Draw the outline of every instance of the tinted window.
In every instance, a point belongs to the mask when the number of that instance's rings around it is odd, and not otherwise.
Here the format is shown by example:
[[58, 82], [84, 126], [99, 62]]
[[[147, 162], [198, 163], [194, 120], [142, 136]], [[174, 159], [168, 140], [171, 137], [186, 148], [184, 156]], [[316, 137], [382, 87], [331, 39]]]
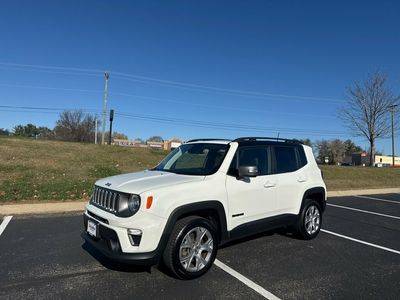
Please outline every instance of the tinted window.
[[276, 173], [283, 173], [292, 172], [298, 169], [295, 147], [276, 146], [274, 147], [275, 161], [275, 165]]
[[304, 150], [305, 149], [301, 146], [297, 147], [297, 148], [299, 156], [300, 166], [298, 167], [302, 167], [306, 165], [307, 164], [307, 160]]
[[[257, 166], [259, 171], [259, 175], [264, 175], [268, 174], [268, 168], [267, 149], [264, 147], [251, 147], [247, 148], [239, 148], [238, 153], [239, 157], [238, 166]], [[232, 162], [229, 174], [234, 176], [236, 169], [236, 154]]]

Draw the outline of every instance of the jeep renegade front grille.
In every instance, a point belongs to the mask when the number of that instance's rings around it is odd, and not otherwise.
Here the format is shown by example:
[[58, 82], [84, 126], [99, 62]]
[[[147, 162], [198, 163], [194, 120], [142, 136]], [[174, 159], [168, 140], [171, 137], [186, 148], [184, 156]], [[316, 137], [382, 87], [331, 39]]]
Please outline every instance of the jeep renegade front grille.
[[120, 196], [118, 192], [95, 186], [93, 194], [91, 199], [91, 203], [98, 207], [110, 212], [115, 213], [117, 212], [118, 208], [118, 204]]

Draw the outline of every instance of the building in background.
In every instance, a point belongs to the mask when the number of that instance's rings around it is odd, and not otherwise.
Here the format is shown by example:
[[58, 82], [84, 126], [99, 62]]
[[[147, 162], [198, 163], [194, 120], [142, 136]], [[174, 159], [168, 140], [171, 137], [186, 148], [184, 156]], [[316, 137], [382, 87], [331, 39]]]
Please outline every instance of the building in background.
[[360, 152], [356, 153], [352, 153], [351, 156], [351, 165], [356, 166], [368, 166], [369, 164], [369, 157], [368, 153], [364, 152]]
[[179, 147], [182, 143], [180, 140], [176, 139], [171, 139], [173, 140], [165, 141], [164, 142], [164, 150], [169, 151], [173, 150]]
[[113, 139], [113, 145], [121, 146], [132, 147], [147, 147], [147, 145], [142, 142], [143, 141], [137, 140], [133, 140], [117, 139]]
[[164, 147], [164, 142], [151, 141], [147, 141], [146, 143], [149, 148], [158, 149], [163, 149]]
[[[365, 152], [361, 152], [357, 153], [354, 153], [350, 155], [345, 156], [341, 165], [363, 166], [368, 166], [369, 164], [369, 154]], [[386, 155], [375, 155], [374, 158], [374, 166], [377, 167], [391, 167], [392, 165], [392, 156]], [[400, 167], [400, 157], [396, 156], [395, 157], [395, 167]]]
[[164, 150], [169, 151], [173, 150], [181, 145], [183, 143], [178, 139], [175, 138], [173, 139], [161, 142], [155, 141], [147, 141], [145, 144], [143, 141], [139, 140], [135, 140], [115, 139], [113, 141], [113, 145], [120, 146], [130, 147], [143, 148], [148, 148]]
[[[393, 165], [393, 163], [392, 156], [380, 155], [375, 155], [374, 161], [374, 165], [377, 167], [389, 167]], [[395, 161], [395, 167], [400, 167], [400, 157], [396, 156], [394, 157]]]

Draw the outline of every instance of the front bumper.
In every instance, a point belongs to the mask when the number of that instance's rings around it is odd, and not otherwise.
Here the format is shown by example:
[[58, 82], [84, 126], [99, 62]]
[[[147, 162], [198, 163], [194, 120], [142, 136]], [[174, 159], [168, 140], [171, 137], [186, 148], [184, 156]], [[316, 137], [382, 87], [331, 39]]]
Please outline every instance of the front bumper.
[[[159, 254], [157, 250], [149, 252], [139, 253], [128, 253], [122, 252], [120, 242], [117, 233], [112, 229], [101, 224], [95, 219], [88, 216], [85, 214], [83, 215], [84, 221], [84, 230], [80, 236], [90, 245], [99, 252], [110, 259], [120, 262], [138, 265], [154, 265], [158, 263], [159, 259]], [[95, 238], [89, 235], [86, 231], [88, 219], [90, 219], [97, 223], [98, 223], [98, 236], [99, 237]]]

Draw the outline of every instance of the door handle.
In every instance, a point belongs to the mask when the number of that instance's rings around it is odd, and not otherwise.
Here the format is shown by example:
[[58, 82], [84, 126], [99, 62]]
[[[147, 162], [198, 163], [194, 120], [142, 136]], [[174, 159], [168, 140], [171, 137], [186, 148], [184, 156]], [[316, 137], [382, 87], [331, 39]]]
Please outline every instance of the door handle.
[[301, 183], [304, 182], [308, 181], [307, 180], [307, 178], [303, 176], [299, 177], [298, 177], [297, 181]]
[[275, 187], [276, 186], [276, 182], [267, 181], [264, 185], [265, 188]]

